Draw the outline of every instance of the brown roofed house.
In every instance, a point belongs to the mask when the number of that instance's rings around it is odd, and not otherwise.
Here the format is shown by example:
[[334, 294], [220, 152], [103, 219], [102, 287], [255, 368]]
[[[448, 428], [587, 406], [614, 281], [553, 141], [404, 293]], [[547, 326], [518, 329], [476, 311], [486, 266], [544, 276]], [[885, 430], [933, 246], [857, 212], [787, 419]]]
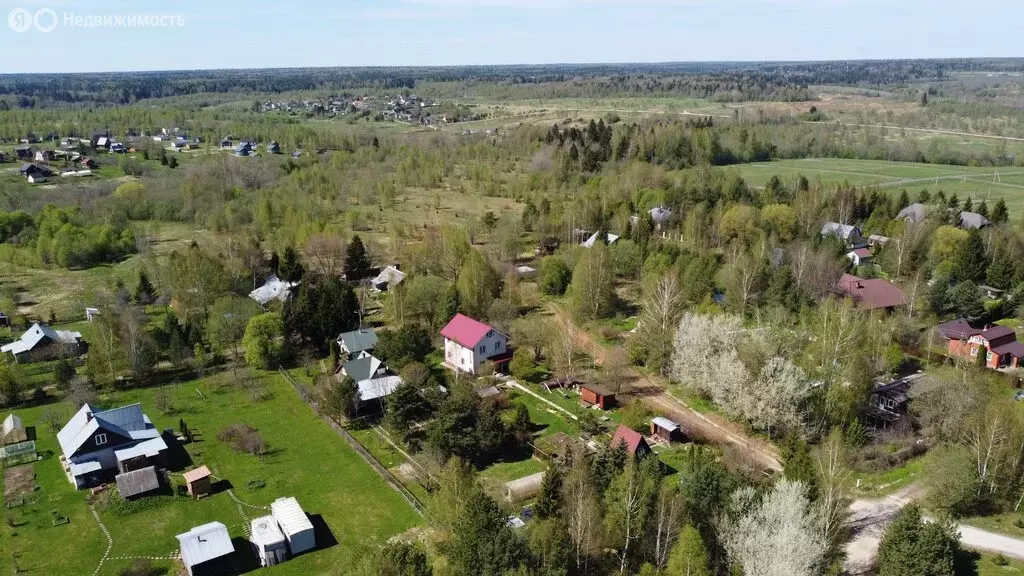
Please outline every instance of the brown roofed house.
[[840, 296], [850, 298], [856, 304], [857, 308], [863, 311], [880, 310], [890, 311], [895, 308], [906, 304], [905, 298], [901, 290], [887, 281], [880, 278], [864, 279], [848, 274], [844, 274], [833, 288], [833, 292]]
[[644, 456], [650, 454], [651, 450], [642, 434], [620, 424], [616, 430], [609, 446], [613, 449], [617, 449], [620, 444], [624, 444], [626, 449], [627, 453], [633, 456]]

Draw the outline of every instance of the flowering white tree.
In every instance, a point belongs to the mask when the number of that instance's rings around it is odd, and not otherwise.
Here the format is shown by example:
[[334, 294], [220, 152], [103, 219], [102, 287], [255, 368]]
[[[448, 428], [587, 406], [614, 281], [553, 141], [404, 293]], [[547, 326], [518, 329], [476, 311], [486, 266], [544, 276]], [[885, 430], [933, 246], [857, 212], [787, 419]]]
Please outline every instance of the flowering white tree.
[[820, 526], [820, 516], [811, 506], [805, 485], [799, 481], [780, 480], [759, 502], [753, 488], [747, 487], [734, 492], [731, 513], [720, 528], [722, 543], [731, 560], [742, 567], [744, 574], [763, 576], [813, 576], [821, 573], [824, 565], [826, 546]]

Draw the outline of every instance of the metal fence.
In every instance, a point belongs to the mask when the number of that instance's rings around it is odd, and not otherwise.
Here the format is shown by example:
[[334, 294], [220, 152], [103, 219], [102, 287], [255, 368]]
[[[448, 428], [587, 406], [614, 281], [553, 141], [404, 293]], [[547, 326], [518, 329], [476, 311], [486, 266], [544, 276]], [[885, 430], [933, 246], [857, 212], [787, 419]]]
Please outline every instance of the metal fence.
[[309, 392], [308, 388], [299, 383], [286, 371], [280, 368], [280, 372], [288, 382], [292, 384], [303, 399], [312, 409], [314, 413], [328, 423], [331, 428], [358, 454], [394, 489], [421, 515], [425, 513], [423, 503], [413, 494], [375, 457], [350, 433], [332, 418], [320, 412], [316, 401]]

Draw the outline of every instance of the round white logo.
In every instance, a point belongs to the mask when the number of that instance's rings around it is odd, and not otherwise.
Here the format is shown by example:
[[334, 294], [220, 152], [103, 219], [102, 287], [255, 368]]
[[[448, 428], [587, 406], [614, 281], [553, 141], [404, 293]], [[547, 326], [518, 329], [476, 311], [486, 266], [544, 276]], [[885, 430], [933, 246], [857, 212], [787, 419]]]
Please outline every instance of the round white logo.
[[57, 13], [52, 9], [48, 8], [44, 8], [37, 11], [34, 16], [34, 24], [39, 31], [44, 33], [53, 31], [58, 25], [58, 18]]
[[34, 22], [33, 16], [26, 8], [15, 8], [9, 13], [8, 22], [9, 26], [13, 31], [21, 33], [27, 31], [32, 27]]

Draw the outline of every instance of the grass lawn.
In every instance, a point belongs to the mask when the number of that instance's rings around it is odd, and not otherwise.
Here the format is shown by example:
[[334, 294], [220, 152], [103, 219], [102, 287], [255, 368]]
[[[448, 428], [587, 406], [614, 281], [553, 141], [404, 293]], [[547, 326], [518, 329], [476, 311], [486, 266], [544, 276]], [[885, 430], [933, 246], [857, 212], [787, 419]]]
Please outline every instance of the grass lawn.
[[[113, 538], [112, 556], [167, 556], [177, 549], [175, 535], [202, 523], [218, 520], [226, 524], [233, 538], [244, 538], [249, 519], [269, 512], [263, 508], [280, 496], [295, 496], [314, 520], [321, 516], [337, 544], [291, 560], [273, 571], [282, 574], [328, 573], [350, 563], [359, 552], [422, 521], [412, 508], [322, 421], [315, 417], [291, 386], [275, 373], [260, 375], [269, 398], [254, 403], [246, 392], [232, 385], [230, 372], [208, 378], [162, 388], [171, 396], [174, 411], [166, 416], [155, 409], [154, 397], [158, 389], [135, 390], [105, 395], [98, 404], [106, 407], [140, 401], [158, 429], [177, 428], [179, 417], [200, 434], [197, 441], [186, 447], [194, 464], [207, 464], [216, 475], [230, 483], [236, 496], [247, 505], [237, 505], [225, 491], [195, 502], [183, 497], [162, 496], [149, 499], [152, 507], [123, 517], [112, 508], [96, 507]], [[40, 502], [24, 514], [27, 525], [18, 528], [11, 545], [21, 570], [39, 574], [79, 574], [92, 572], [102, 556], [107, 543], [88, 510], [85, 492], [75, 492], [60, 470], [56, 455], [35, 464], [38, 477]], [[260, 457], [234, 451], [229, 445], [216, 439], [217, 431], [233, 423], [244, 423], [258, 429], [268, 444], [268, 453]], [[18, 411], [27, 424], [37, 424], [40, 450], [57, 451], [54, 434], [43, 427], [39, 417], [46, 406]], [[50, 527], [49, 510], [56, 506], [71, 518], [70, 525]], [[112, 573], [131, 562], [126, 560], [105, 565], [103, 573]], [[264, 487], [250, 490], [249, 481], [262, 480]], [[10, 561], [6, 553], [0, 562]], [[58, 546], [63, 553], [52, 554]]]
[[[994, 532], [1005, 534], [1019, 539], [1024, 538], [1024, 511], [1014, 513], [1010, 513], [981, 517], [965, 518], [959, 521], [962, 524]], [[1016, 525], [1017, 521], [1021, 523], [1021, 526]]]
[[908, 461], [899, 467], [881, 472], [866, 472], [854, 471], [852, 477], [855, 486], [853, 491], [857, 497], [879, 497], [897, 490], [908, 484], [917, 478], [923, 470], [924, 462], [923, 456]]
[[986, 553], [980, 555], [976, 562], [977, 576], [996, 576], [1019, 575], [1024, 575], [1024, 562], [1012, 559], [1008, 559], [1009, 563], [1003, 567], [991, 562], [995, 555]]

